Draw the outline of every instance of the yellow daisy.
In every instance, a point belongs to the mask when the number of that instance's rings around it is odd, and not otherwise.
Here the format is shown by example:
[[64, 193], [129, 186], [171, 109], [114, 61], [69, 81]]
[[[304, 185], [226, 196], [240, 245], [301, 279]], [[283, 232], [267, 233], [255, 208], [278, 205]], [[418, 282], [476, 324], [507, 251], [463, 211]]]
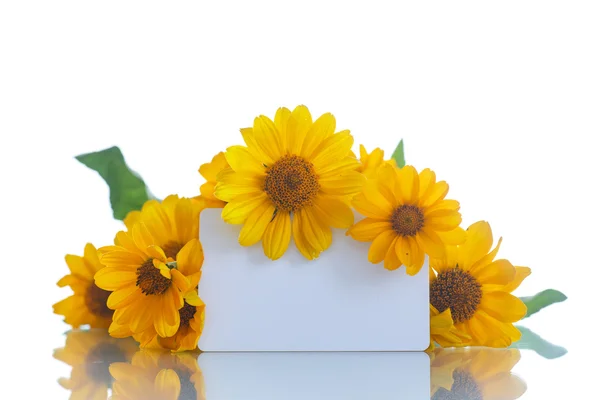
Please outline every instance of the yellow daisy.
[[357, 170], [359, 163], [351, 154], [353, 138], [347, 130], [335, 133], [335, 118], [329, 113], [323, 115], [313, 122], [311, 114], [305, 106], [299, 106], [291, 112], [286, 108], [278, 109], [274, 121], [262, 115], [255, 119], [253, 127], [241, 130], [246, 146], [234, 146], [227, 149], [225, 156], [231, 168], [218, 174], [215, 196], [228, 203], [223, 210], [222, 215], [225, 221], [232, 224], [243, 224], [239, 239], [240, 245], [250, 246], [262, 240], [264, 253], [273, 260], [280, 258], [286, 251], [292, 236], [299, 251], [308, 259], [313, 259], [330, 246], [332, 238], [331, 227], [347, 228], [353, 224], [354, 215], [346, 199], [360, 190], [365, 179]]
[[435, 400], [450, 399], [492, 399], [513, 400], [521, 397], [528, 390], [525, 382], [510, 371], [520, 361], [520, 353], [518, 349], [494, 349], [484, 348], [462, 349], [441, 349], [437, 348], [432, 355], [431, 368], [431, 399]]
[[184, 198], [180, 198], [176, 195], [170, 195], [161, 202], [157, 200], [149, 200], [143, 206], [141, 211], [133, 211], [128, 214], [124, 221], [129, 231], [138, 222], [143, 223], [154, 238], [156, 245], [162, 248], [166, 256], [175, 259], [177, 254], [182, 247], [191, 240], [199, 238], [199, 217], [202, 207], [202, 203], [194, 199]]
[[57, 282], [58, 287], [70, 286], [75, 294], [53, 305], [54, 313], [65, 316], [64, 321], [76, 329], [83, 325], [88, 325], [92, 328], [107, 328], [111, 323], [113, 311], [107, 307], [106, 303], [110, 293], [98, 287], [94, 282], [94, 274], [105, 266], [99, 260], [96, 248], [89, 242], [85, 247], [83, 257], [75, 255], [69, 255], [65, 257], [70, 273]]
[[171, 354], [166, 352], [146, 350], [141, 350], [133, 356], [131, 363], [115, 363], [110, 366], [110, 372], [114, 379], [112, 400], [155, 399], [171, 399], [206, 400], [204, 378], [197, 361], [198, 353], [185, 353]]
[[367, 179], [373, 179], [377, 177], [377, 173], [380, 167], [385, 164], [389, 164], [395, 166], [396, 164], [394, 160], [384, 160], [384, 152], [381, 148], [376, 148], [369, 154], [361, 143], [360, 148], [360, 166], [357, 170], [367, 177]]
[[[162, 337], [158, 335], [154, 327], [150, 326], [145, 332], [134, 333], [126, 326], [120, 326], [115, 323], [113, 334], [119, 337], [124, 337], [133, 336], [135, 340], [139, 342], [141, 347], [146, 349], [169, 350], [176, 352], [193, 350], [197, 349], [198, 342], [204, 328], [205, 312], [205, 306], [202, 300], [198, 296], [197, 289], [190, 289], [184, 297], [184, 306], [179, 310], [180, 320], [180, 325], [175, 335], [168, 337]], [[198, 284], [197, 280], [191, 283], [191, 287]]]
[[416, 275], [423, 265], [426, 253], [430, 256], [443, 256], [445, 245], [462, 243], [466, 234], [459, 226], [461, 219], [458, 201], [445, 199], [449, 189], [448, 184], [444, 181], [436, 182], [435, 173], [427, 168], [418, 174], [414, 167], [406, 166], [400, 169], [389, 165], [384, 165], [379, 170], [375, 179], [369, 179], [360, 194], [355, 196], [352, 203], [357, 211], [367, 217], [351, 227], [348, 233], [356, 240], [364, 242], [372, 242], [368, 255], [369, 262], [376, 263], [383, 261], [385, 269], [394, 270], [405, 264], [408, 275]]
[[114, 362], [129, 362], [138, 349], [137, 344], [131, 339], [117, 339], [110, 337], [107, 331], [103, 329], [92, 329], [88, 330], [74, 330], [67, 333], [65, 347], [54, 351], [54, 358], [64, 362], [72, 367], [70, 378], [59, 378], [59, 384], [64, 388], [71, 391], [70, 399], [107, 399], [108, 391], [112, 386], [113, 380], [109, 372], [109, 365]]
[[230, 168], [223, 152], [219, 152], [212, 160], [210, 163], [206, 163], [201, 165], [198, 172], [205, 178], [206, 182], [200, 186], [200, 191], [201, 195], [196, 198], [203, 202], [204, 208], [223, 208], [226, 203], [214, 196], [217, 179], [217, 175], [222, 171]]
[[135, 334], [145, 331], [152, 326], [160, 336], [167, 337], [175, 335], [180, 324], [179, 310], [184, 306], [183, 295], [189, 290], [191, 282], [198, 278], [203, 260], [203, 253], [198, 239], [192, 239], [176, 254], [177, 261], [167, 256], [143, 223], [136, 223], [129, 232], [119, 232], [115, 240], [118, 245], [100, 248], [101, 262], [107, 266], [95, 274], [95, 283], [103, 289], [113, 291], [107, 302], [108, 308], [115, 310], [109, 332], [117, 337], [123, 326]]
[[462, 346], [462, 343], [468, 341], [470, 338], [465, 334], [457, 329], [454, 325], [450, 308], [446, 309], [443, 313], [438, 312], [431, 304], [430, 307], [430, 345], [427, 351], [432, 351], [434, 348], [434, 343], [438, 343], [441, 347], [458, 347]]
[[521, 334], [513, 324], [523, 318], [527, 311], [525, 304], [518, 298], [510, 294], [531, 272], [527, 267], [515, 267], [506, 259], [494, 260], [502, 240], [500, 239], [495, 249], [490, 252], [493, 242], [492, 232], [488, 222], [480, 221], [467, 228], [467, 238], [463, 245], [448, 247], [444, 257], [431, 260], [431, 266], [435, 272], [430, 276], [430, 304], [442, 312], [450, 309], [456, 329], [472, 338], [463, 344], [473, 346], [506, 347], [520, 338]]

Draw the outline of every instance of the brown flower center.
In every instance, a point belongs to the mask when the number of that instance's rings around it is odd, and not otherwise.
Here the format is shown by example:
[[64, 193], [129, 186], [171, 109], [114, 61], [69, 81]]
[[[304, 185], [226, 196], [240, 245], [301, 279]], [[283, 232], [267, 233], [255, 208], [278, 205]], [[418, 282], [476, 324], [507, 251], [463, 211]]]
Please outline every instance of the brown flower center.
[[194, 318], [196, 311], [196, 307], [188, 304], [187, 302], [184, 302], [184, 306], [179, 310], [180, 318], [180, 328], [186, 327], [190, 325], [190, 320]]
[[453, 373], [453, 377], [454, 381], [450, 391], [444, 388], [441, 388], [433, 395], [432, 400], [483, 400], [484, 398], [477, 382], [469, 372], [457, 369]]
[[85, 295], [85, 303], [89, 311], [93, 314], [100, 317], [105, 318], [109, 318], [113, 316], [114, 311], [107, 307], [107, 300], [111, 292], [104, 290], [100, 288], [93, 282], [87, 289]]
[[165, 293], [171, 285], [172, 281], [160, 274], [160, 270], [153, 265], [152, 259], [149, 259], [137, 269], [137, 277], [136, 285], [141, 288], [142, 292], [147, 295], [159, 295]]
[[460, 323], [469, 320], [475, 313], [482, 299], [482, 294], [481, 285], [471, 274], [457, 267], [450, 269], [446, 269], [430, 282], [430, 303], [441, 313], [450, 307], [454, 323]]
[[183, 247], [183, 245], [177, 242], [173, 241], [172, 241], [161, 247], [163, 250], [167, 258], [171, 258], [176, 259], [176, 257], [178, 253]]
[[419, 207], [411, 205], [401, 205], [393, 211], [391, 218], [392, 227], [397, 234], [404, 236], [415, 236], [421, 229], [424, 225], [424, 215]]
[[278, 211], [289, 212], [295, 212], [312, 203], [320, 188], [317, 175], [315, 172], [313, 164], [298, 156], [294, 155], [286, 155], [280, 159], [273, 165], [267, 169], [267, 175], [265, 181], [264, 190], [272, 201]]
[[86, 375], [91, 381], [103, 384], [110, 388], [112, 385], [113, 379], [109, 371], [110, 364], [117, 362], [127, 362], [126, 357], [122, 350], [115, 344], [109, 343], [100, 343], [87, 353], [85, 365]]

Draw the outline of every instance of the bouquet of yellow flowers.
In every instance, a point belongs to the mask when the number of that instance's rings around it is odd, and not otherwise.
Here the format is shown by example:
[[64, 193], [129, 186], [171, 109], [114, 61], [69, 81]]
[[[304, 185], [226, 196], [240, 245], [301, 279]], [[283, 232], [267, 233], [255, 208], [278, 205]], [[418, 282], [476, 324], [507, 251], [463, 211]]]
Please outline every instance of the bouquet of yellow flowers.
[[562, 293], [550, 289], [532, 297], [518, 298], [511, 294], [532, 271], [496, 256], [503, 238], [494, 241], [490, 225], [482, 220], [463, 228], [459, 202], [448, 197], [449, 185], [428, 168], [420, 171], [405, 163], [403, 141], [388, 159], [379, 147], [369, 153], [361, 144], [358, 156], [353, 151], [354, 139], [348, 130], [336, 131], [336, 119], [329, 112], [315, 119], [304, 105], [294, 109], [278, 108], [273, 119], [262, 115], [255, 118], [252, 127], [241, 129], [244, 145], [234, 145], [215, 155], [211, 162], [200, 165], [199, 172], [206, 181], [200, 188], [198, 197], [187, 198], [171, 195], [161, 200], [152, 197], [143, 180], [129, 169], [120, 150], [116, 147], [76, 157], [80, 162], [99, 173], [109, 186], [114, 218], [124, 221], [124, 229], [115, 234], [114, 244], [86, 245], [82, 256], [66, 255], [66, 262], [70, 272], [58, 282], [59, 287], [69, 286], [74, 294], [54, 305], [54, 312], [63, 316], [66, 323], [74, 327], [104, 328], [114, 338], [133, 337], [142, 348], [157, 348], [181, 351], [196, 350], [204, 328], [206, 307], [198, 290], [205, 254], [200, 239], [202, 210], [220, 207], [222, 219], [228, 224], [241, 225], [238, 242], [242, 246], [262, 245], [265, 258], [278, 261], [287, 251], [297, 251], [308, 260], [315, 260], [332, 245], [332, 229], [342, 229], [355, 241], [371, 243], [363, 258], [395, 274], [417, 275], [424, 266], [429, 270], [430, 348], [476, 346], [507, 347], [520, 340], [522, 334], [515, 323], [549, 305], [567, 299]]

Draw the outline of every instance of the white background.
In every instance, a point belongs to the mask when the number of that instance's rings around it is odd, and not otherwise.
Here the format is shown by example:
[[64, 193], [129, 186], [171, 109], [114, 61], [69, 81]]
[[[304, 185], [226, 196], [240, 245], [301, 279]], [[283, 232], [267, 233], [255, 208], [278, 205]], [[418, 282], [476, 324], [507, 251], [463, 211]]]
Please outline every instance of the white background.
[[336, 115], [339, 129], [351, 129], [357, 143], [385, 148], [389, 155], [400, 138], [404, 138], [407, 160], [418, 168], [430, 167], [451, 185], [450, 197], [461, 201], [464, 224], [488, 219], [496, 236], [504, 236], [501, 255], [516, 264], [530, 266], [534, 272], [517, 293], [525, 296], [552, 286], [565, 292], [571, 299], [532, 318], [527, 325], [550, 341], [566, 346], [570, 353], [550, 363], [536, 358], [515, 368], [530, 384], [526, 397], [535, 398], [546, 393], [566, 394], [569, 380], [581, 389], [593, 385], [581, 363], [591, 358], [595, 343], [598, 285], [598, 191], [597, 136], [600, 130], [600, 11], [597, 1], [431, 1], [392, 6], [392, 2], [212, 2], [48, 1], [6, 0], [0, 3], [0, 96], [2, 252], [1, 325], [4, 364], [15, 371], [10, 381], [18, 388], [26, 385], [48, 396], [64, 396], [51, 372], [32, 375], [32, 371], [60, 371], [49, 349], [63, 345], [60, 333], [67, 328], [51, 310], [51, 304], [68, 295], [54, 284], [65, 272], [64, 253], [81, 253], [86, 242], [107, 245], [122, 224], [112, 220], [107, 189], [98, 176], [78, 163], [73, 156], [118, 144], [131, 167], [141, 173], [158, 198], [173, 193], [196, 196], [201, 179], [196, 169], [215, 153], [241, 141], [238, 128], [250, 126], [256, 114], [273, 115], [277, 107], [306, 104], [316, 116], [329, 111]]

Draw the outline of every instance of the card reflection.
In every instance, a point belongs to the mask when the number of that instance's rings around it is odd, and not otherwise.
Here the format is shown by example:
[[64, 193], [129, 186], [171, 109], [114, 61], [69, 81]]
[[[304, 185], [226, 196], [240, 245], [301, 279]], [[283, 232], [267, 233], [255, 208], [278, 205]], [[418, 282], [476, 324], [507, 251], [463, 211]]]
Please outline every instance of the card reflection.
[[70, 392], [70, 399], [142, 399], [231, 400], [274, 399], [398, 399], [517, 399], [526, 392], [526, 383], [510, 371], [520, 360], [519, 349], [437, 349], [430, 354], [420, 353], [175, 353], [139, 349], [133, 340], [111, 338], [104, 330], [88, 330], [73, 330], [67, 334], [65, 347], [55, 351], [54, 357], [72, 366], [70, 378], [59, 378], [59, 384]]

